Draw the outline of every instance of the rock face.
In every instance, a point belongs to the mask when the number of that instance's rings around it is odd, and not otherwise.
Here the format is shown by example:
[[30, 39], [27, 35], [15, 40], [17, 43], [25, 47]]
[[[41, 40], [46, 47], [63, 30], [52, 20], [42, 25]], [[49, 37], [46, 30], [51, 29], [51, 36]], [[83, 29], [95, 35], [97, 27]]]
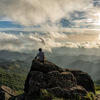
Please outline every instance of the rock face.
[[[91, 92], [95, 93], [93, 81], [92, 81], [90, 76], [88, 74], [81, 71], [71, 70], [67, 69], [63, 69], [52, 63], [47, 61], [44, 63], [42, 63], [36, 60], [33, 60], [31, 68], [27, 76], [25, 83], [25, 87], [24, 89], [25, 93], [21, 95], [14, 97], [13, 97], [8, 100], [35, 100], [32, 98], [37, 98], [36, 100], [43, 94], [43, 90], [47, 91], [48, 93], [52, 94], [56, 97], [60, 98], [64, 98], [64, 100], [69, 99], [79, 100], [77, 98], [79, 95], [82, 99], [83, 100], [90, 100], [87, 98], [88, 99], [84, 99], [88, 92]], [[51, 100], [53, 99], [52, 95], [51, 97], [47, 97], [44, 99], [42, 100]]]
[[93, 92], [95, 95], [94, 83], [91, 78], [88, 74], [79, 70], [66, 69], [66, 71], [68, 71], [72, 73], [75, 77], [77, 81], [77, 84], [83, 87], [89, 92]]
[[8, 87], [1, 85], [0, 88], [0, 100], [7, 100], [11, 97], [13, 96], [17, 96], [18, 94]]

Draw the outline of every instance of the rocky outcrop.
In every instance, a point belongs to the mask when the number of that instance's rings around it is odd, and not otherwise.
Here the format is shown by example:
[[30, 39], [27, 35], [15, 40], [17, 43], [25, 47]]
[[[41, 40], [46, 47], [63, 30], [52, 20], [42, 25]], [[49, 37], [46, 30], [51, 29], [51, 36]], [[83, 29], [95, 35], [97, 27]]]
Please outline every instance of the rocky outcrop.
[[[41, 97], [42, 94], [43, 96], [43, 91], [48, 91], [45, 93], [49, 94], [53, 94], [56, 97], [60, 98], [64, 98], [64, 100], [69, 99], [70, 99], [79, 100], [76, 98], [81, 97], [82, 100], [90, 100], [87, 98], [88, 99], [84, 99], [88, 93], [88, 92], [92, 92], [95, 93], [93, 81], [92, 81], [90, 76], [88, 74], [81, 71], [80, 72], [75, 70], [64, 69], [59, 67], [56, 65], [52, 63], [47, 61], [44, 63], [42, 63], [37, 60], [33, 60], [31, 68], [27, 76], [25, 83], [25, 87], [24, 89], [25, 93], [15, 97], [10, 98], [9, 100], [35, 100], [32, 98], [37, 98], [36, 100]], [[48, 98], [47, 95], [46, 95], [44, 100], [52, 100], [54, 97], [50, 95]], [[86, 85], [83, 84], [85, 83]], [[90, 88], [92, 89], [89, 89]]]
[[13, 96], [17, 96], [18, 94], [8, 87], [6, 86], [1, 85], [0, 88], [0, 100], [7, 100], [11, 97]]
[[91, 78], [88, 74], [79, 70], [66, 69], [66, 71], [68, 71], [72, 73], [75, 77], [77, 81], [77, 84], [83, 87], [89, 92], [93, 92], [95, 95], [94, 83]]

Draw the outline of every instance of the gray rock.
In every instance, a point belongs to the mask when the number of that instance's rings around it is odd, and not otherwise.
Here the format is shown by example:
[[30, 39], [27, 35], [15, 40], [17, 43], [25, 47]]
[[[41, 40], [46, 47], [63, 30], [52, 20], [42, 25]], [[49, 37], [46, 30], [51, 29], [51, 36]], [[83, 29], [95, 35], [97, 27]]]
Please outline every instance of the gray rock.
[[77, 84], [77, 81], [73, 74], [70, 72], [63, 72], [61, 73], [66, 80], [70, 80], [71, 81], [75, 84]]
[[[44, 88], [46, 84], [45, 80], [45, 76], [42, 72], [38, 71], [30, 71], [25, 82], [25, 86], [24, 91], [27, 92], [34, 88], [35, 86], [38, 87], [36, 85], [40, 84], [39, 88], [40, 86], [40, 88]], [[36, 84], [36, 83], [37, 83], [38, 84]]]
[[31, 70], [29, 71], [40, 71], [44, 73], [47, 73], [51, 71], [57, 71], [61, 72], [65, 71], [65, 70], [52, 63], [48, 61], [47, 61], [44, 63], [42, 63], [37, 60], [33, 60], [32, 63]]
[[83, 87], [79, 86], [74, 87], [70, 88], [62, 88], [58, 86], [59, 87], [56, 87], [48, 89], [46, 90], [48, 91], [53, 94], [54, 94], [58, 97], [61, 98], [74, 99], [78, 96], [84, 97], [87, 93], [87, 92]]
[[94, 82], [93, 81], [90, 76], [89, 74], [88, 76], [88, 74], [84, 72], [79, 70], [67, 69], [65, 70], [68, 71], [72, 73], [75, 77], [77, 81], [77, 84], [83, 87], [89, 92], [93, 92], [95, 94]]
[[0, 100], [8, 100], [10, 97], [18, 95], [18, 94], [8, 87], [6, 86], [1, 85], [0, 88]]
[[[63, 76], [60, 72], [56, 71], [52, 71], [48, 73], [47, 76], [48, 81], [47, 88], [50, 88], [60, 86], [62, 88], [67, 88], [72, 87], [77, 85], [76, 82], [76, 81], [67, 80], [65, 76], [64, 78]], [[73, 77], [74, 77], [74, 76], [73, 75]]]

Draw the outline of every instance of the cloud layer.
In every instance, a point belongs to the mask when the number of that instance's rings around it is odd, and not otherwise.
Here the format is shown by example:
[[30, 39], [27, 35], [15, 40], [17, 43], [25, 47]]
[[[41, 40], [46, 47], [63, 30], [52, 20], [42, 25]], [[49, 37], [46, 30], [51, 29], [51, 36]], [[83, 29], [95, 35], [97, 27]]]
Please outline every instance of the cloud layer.
[[63, 18], [68, 19], [70, 18], [70, 14], [75, 11], [83, 11], [87, 9], [87, 8], [91, 6], [91, 0], [0, 0], [0, 15], [8, 16], [9, 17], [13, 20], [20, 23], [21, 24], [27, 26], [31, 25], [35, 25], [49, 23], [49, 22], [53, 24], [55, 23], [59, 23], [59, 21]]
[[[54, 48], [59, 48], [63, 47], [68, 48], [100, 48], [100, 44], [99, 40], [95, 41], [96, 42], [92, 41], [82, 42], [83, 41], [79, 42], [78, 41], [76, 42], [77, 41], [70, 42], [74, 39], [72, 38], [76, 38], [74, 36], [70, 36], [63, 33], [53, 32], [49, 32], [51, 33], [42, 34], [40, 35], [39, 33], [31, 34], [33, 33], [27, 34], [20, 33], [18, 36], [18, 34], [16, 35], [14, 34], [0, 33], [0, 50], [6, 50], [4, 49], [8, 50], [11, 49], [9, 50], [20, 51], [25, 51], [36, 50], [41, 47], [42, 48], [45, 50], [51, 51]], [[80, 38], [80, 36], [78, 37], [75, 39]], [[94, 39], [94, 36], [93, 37]], [[81, 38], [82, 40], [82, 37]]]

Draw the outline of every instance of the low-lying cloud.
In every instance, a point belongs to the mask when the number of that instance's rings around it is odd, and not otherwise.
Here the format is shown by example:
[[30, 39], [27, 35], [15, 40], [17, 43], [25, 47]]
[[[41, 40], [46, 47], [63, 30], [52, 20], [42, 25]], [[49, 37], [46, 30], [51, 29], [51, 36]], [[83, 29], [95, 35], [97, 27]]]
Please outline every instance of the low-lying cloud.
[[52, 32], [48, 33], [49, 34], [45, 33], [47, 34], [42, 34], [42, 35], [38, 33], [32, 34], [33, 33], [27, 34], [25, 34], [21, 33], [16, 35], [14, 34], [2, 33], [1, 31], [0, 36], [0, 50], [10, 50], [8, 49], [15, 51], [27, 51], [36, 50], [40, 47], [44, 49], [45, 50], [52, 51], [53, 48], [63, 48], [61, 47], [70, 48], [100, 48], [100, 44], [99, 40], [97, 41], [90, 41], [84, 42], [86, 41], [82, 42], [74, 41], [73, 42], [69, 41], [72, 37], [69, 36], [69, 35], [62, 33], [54, 32], [56, 33]]
[[20, 33], [19, 35], [11, 34], [4, 33], [0, 33], [0, 49], [8, 49], [16, 51], [27, 50], [34, 50], [39, 48], [40, 47], [41, 47], [47, 50], [51, 50], [51, 48], [56, 47], [61, 47], [61, 43], [58, 41], [61, 41], [61, 38], [64, 40], [68, 38], [67, 35], [60, 33], [62, 34], [58, 33], [55, 33], [55, 35], [52, 31], [50, 34], [42, 35], [41, 35], [37, 33], [33, 34], [29, 33], [31, 34], [26, 34]]

